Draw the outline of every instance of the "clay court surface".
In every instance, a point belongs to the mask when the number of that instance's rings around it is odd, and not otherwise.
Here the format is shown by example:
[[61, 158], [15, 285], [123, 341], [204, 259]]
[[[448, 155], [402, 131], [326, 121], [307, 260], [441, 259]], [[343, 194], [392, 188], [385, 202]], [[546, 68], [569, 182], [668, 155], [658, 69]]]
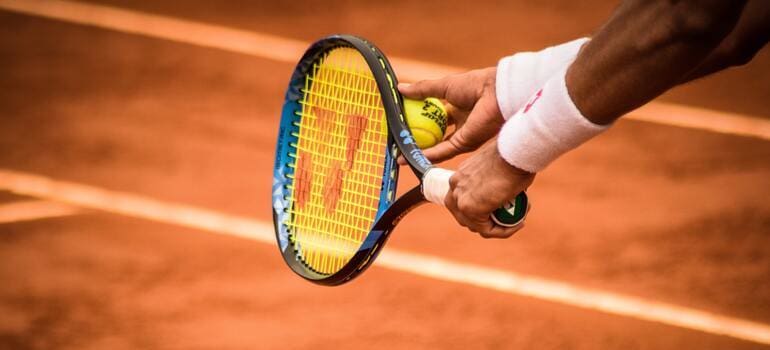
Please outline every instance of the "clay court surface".
[[[377, 265], [353, 283], [334, 288], [315, 286], [290, 273], [273, 244], [213, 230], [198, 230], [167, 220], [154, 220], [71, 203], [44, 194], [19, 194], [2, 174], [45, 178], [209, 211], [271, 226], [270, 187], [277, 125], [285, 86], [294, 64], [274, 59], [4, 10], [0, 0], [0, 349], [757, 349], [770, 343], [770, 139], [631, 120], [620, 121], [613, 129], [566, 156], [538, 176], [529, 193], [535, 204], [525, 229], [510, 240], [485, 240], [459, 227], [445, 210], [427, 204], [405, 218], [385, 248], [552, 281], [583, 289], [699, 311], [756, 326], [750, 340], [727, 331], [707, 331], [590, 308], [413, 273]], [[334, 32], [354, 33], [372, 40], [388, 55], [450, 66], [471, 68], [493, 65], [499, 57], [521, 50], [533, 50], [591, 33], [613, 9], [613, 1], [492, 4], [444, 1], [362, 3], [344, 2], [280, 2], [134, 1], [93, 1], [98, 4], [308, 42]], [[665, 102], [766, 119], [770, 116], [770, 51], [764, 50], [752, 64], [680, 88], [661, 98]], [[405, 170], [402, 190], [416, 183]]]

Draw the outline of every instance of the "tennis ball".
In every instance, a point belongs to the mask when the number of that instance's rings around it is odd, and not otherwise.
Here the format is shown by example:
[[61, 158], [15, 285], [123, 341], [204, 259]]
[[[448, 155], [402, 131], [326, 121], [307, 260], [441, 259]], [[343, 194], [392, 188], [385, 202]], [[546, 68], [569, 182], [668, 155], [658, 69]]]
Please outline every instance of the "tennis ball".
[[422, 100], [404, 99], [404, 106], [406, 122], [412, 133], [416, 143], [419, 148], [427, 148], [435, 145], [443, 139], [447, 124], [447, 115], [446, 110], [443, 104], [439, 99], [433, 98], [429, 98]]

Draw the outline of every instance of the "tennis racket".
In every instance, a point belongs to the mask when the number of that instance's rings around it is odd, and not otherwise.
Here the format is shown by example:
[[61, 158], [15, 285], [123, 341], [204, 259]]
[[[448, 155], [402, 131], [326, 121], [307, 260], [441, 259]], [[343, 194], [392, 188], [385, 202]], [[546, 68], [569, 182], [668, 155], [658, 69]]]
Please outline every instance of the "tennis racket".
[[[396, 75], [382, 52], [366, 40], [351, 35], [332, 35], [316, 42], [306, 51], [294, 70], [285, 96], [278, 137], [272, 193], [274, 222], [277, 241], [284, 260], [295, 273], [313, 282], [325, 285], [337, 285], [347, 282], [365, 270], [374, 260], [397, 223], [412, 209], [427, 201], [443, 205], [452, 171], [434, 167], [416, 145], [404, 118], [403, 99], [397, 89]], [[522, 222], [528, 209], [527, 195], [522, 192], [513, 200], [493, 213], [493, 220], [500, 225], [514, 226]], [[396, 188], [399, 170], [396, 159], [400, 152], [421, 183], [396, 199]]]

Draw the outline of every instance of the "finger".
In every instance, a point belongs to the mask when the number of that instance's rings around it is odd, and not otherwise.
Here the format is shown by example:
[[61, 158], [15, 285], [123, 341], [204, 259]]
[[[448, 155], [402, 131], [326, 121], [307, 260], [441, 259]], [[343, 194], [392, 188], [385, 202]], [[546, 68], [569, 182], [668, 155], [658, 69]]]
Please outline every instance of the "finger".
[[476, 210], [477, 208], [462, 204], [461, 200], [456, 202], [458, 216], [461, 216], [466, 227], [472, 231], [481, 234], [482, 236], [488, 233], [492, 229], [494, 225], [490, 219], [488, 214], [483, 214]]
[[488, 234], [493, 229], [495, 225], [490, 218], [488, 214], [481, 214], [474, 212], [468, 212], [467, 209], [464, 213], [468, 219], [472, 221], [472, 225], [473, 231], [478, 233], [483, 236]]
[[[485, 143], [488, 139], [484, 132], [464, 128], [465, 121], [475, 117], [481, 120], [489, 120], [484, 115], [494, 115], [502, 121], [503, 120], [495, 100], [490, 98], [482, 98], [476, 105], [470, 113], [466, 116], [462, 116], [455, 131], [444, 141], [430, 148], [428, 148], [423, 152], [430, 161], [438, 163], [452, 158], [461, 154], [473, 151]], [[454, 113], [463, 113], [461, 110], [455, 109]]]
[[481, 145], [471, 144], [467, 142], [465, 129], [460, 128], [450, 135], [448, 139], [430, 148], [426, 149], [423, 153], [431, 162], [442, 162], [461, 154], [470, 152], [478, 148]]
[[449, 126], [457, 124], [457, 127], [461, 127], [467, 119], [469, 111], [457, 107], [447, 102], [445, 104], [445, 108], [447, 115], [447, 125]]
[[488, 95], [478, 100], [469, 114], [466, 120], [472, 120], [476, 118], [480, 120], [492, 120], [489, 118], [485, 118], [486, 115], [496, 116], [498, 121], [503, 122], [504, 120], [500, 111], [496, 98], [492, 95]]
[[452, 214], [454, 214], [456, 219], [461, 226], [466, 227], [469, 231], [478, 233], [479, 231], [478, 224], [461, 212], [456, 212]]
[[[451, 159], [455, 155], [440, 156], [448, 151], [440, 149], [449, 146], [446, 144], [441, 144], [446, 141], [442, 141], [436, 145], [421, 149], [429, 160], [439, 162], [447, 159]], [[458, 127], [462, 125], [468, 113], [446, 102], [445, 107], [448, 115], [447, 126], [451, 127], [459, 121]], [[398, 155], [397, 161], [399, 165], [406, 165], [407, 162], [402, 155]], [[445, 134], [447, 140], [453, 136], [457, 128], [452, 128], [452, 132]], [[431, 154], [438, 153], [439, 157], [432, 158]], [[438, 147], [437, 151], [432, 149]], [[428, 150], [432, 150], [427, 153], [424, 153]]]
[[447, 126], [450, 126], [455, 124], [455, 120], [454, 115], [457, 114], [458, 110], [456, 107], [451, 104], [447, 102], [443, 104], [447, 115]]
[[[425, 149], [421, 149], [426, 158], [433, 163], [439, 163], [452, 158], [460, 154], [471, 151], [464, 148], [460, 148], [450, 140], [439, 142], [438, 144]], [[396, 162], [400, 165], [407, 165], [407, 162], [403, 155], [399, 155]]]
[[517, 232], [523, 228], [525, 224], [524, 222], [519, 224], [512, 227], [505, 227], [497, 225], [493, 225], [493, 226], [489, 231], [486, 238], [497, 238], [501, 239], [508, 238], [512, 236]]
[[488, 233], [491, 231], [494, 225], [488, 220], [482, 220], [474, 221], [470, 228], [474, 232], [478, 233], [481, 237], [486, 238], [495, 238]]
[[445, 207], [448, 209], [458, 223], [460, 225], [464, 227], [468, 227], [470, 220], [461, 212], [457, 209], [457, 203], [455, 198], [451, 191], [445, 196], [444, 203]]
[[453, 194], [452, 192], [451, 185], [451, 180], [450, 183], [450, 188], [449, 192], [445, 195], [444, 201], [444, 205], [454, 216], [454, 212], [457, 211], [457, 204], [456, 199]]
[[463, 151], [463, 149], [457, 147], [455, 143], [454, 144], [451, 139], [449, 140], [443, 141], [438, 144], [427, 149], [423, 150], [423, 154], [433, 163], [438, 163], [452, 158], [467, 151]]
[[459, 178], [456, 172], [450, 176], [449, 180], [450, 192], [453, 196], [453, 199], [456, 206], [456, 199], [454, 196], [454, 192], [459, 182], [460, 178], [460, 176]]
[[405, 96], [414, 99], [424, 99], [430, 97], [436, 97], [445, 100], [451, 77], [445, 77], [440, 79], [430, 80], [423, 80], [412, 84], [402, 83], [398, 83], [398, 90]]

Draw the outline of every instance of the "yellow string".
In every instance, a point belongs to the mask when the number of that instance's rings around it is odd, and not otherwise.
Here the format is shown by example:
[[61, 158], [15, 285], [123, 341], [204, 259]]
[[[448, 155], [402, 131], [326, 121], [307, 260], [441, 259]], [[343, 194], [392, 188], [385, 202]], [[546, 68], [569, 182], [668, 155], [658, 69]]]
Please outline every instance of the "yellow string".
[[[290, 237], [304, 263], [317, 272], [330, 275], [342, 268], [356, 252], [370, 230], [377, 212], [382, 184], [387, 137], [385, 114], [375, 80], [360, 53], [352, 48], [337, 48], [329, 52], [315, 64], [306, 78], [301, 106], [300, 118], [296, 153], [290, 155], [296, 158], [294, 182], [290, 189], [289, 221], [285, 223], [290, 228]], [[366, 122], [351, 165], [348, 154], [349, 138], [354, 118], [365, 118]], [[326, 205], [335, 194], [326, 184], [334, 183], [334, 169], [342, 169], [342, 183], [337, 192], [339, 197], [333, 210]], [[309, 180], [309, 192], [304, 203], [299, 203], [298, 182]], [[302, 161], [309, 165], [306, 170], [310, 177], [303, 179], [298, 175], [303, 170], [296, 167]]]

